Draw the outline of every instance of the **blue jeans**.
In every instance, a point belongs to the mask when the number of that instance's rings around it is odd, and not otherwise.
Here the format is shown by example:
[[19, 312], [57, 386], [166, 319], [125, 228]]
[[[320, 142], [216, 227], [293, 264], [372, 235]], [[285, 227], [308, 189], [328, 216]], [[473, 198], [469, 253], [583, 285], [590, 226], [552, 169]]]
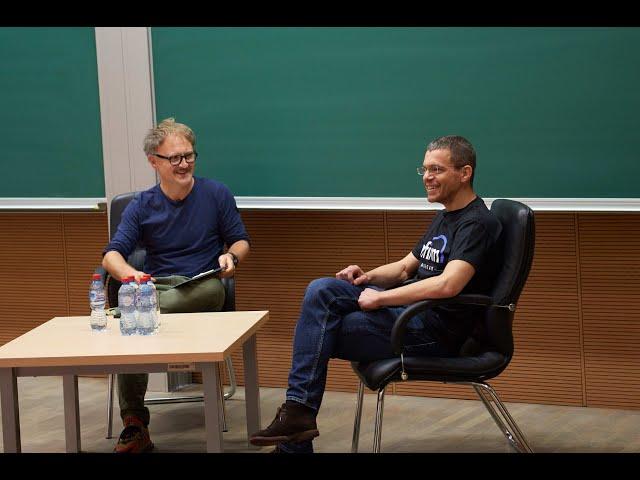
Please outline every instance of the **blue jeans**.
[[[370, 361], [396, 357], [390, 342], [391, 330], [395, 321], [406, 307], [390, 307], [369, 311], [361, 311], [357, 300], [365, 288], [382, 289], [371, 286], [355, 286], [346, 281], [333, 278], [321, 278], [311, 282], [306, 290], [299, 319], [297, 323], [294, 336], [292, 365], [285, 399], [303, 404], [317, 411], [320, 407], [325, 387], [329, 358], [338, 358], [351, 361]], [[429, 321], [433, 311], [409, 320], [405, 338], [406, 349], [413, 354], [429, 356], [442, 356], [451, 354], [446, 347], [438, 343], [424, 328], [425, 321]], [[299, 443], [281, 443], [278, 448], [286, 452], [313, 453], [312, 441]]]

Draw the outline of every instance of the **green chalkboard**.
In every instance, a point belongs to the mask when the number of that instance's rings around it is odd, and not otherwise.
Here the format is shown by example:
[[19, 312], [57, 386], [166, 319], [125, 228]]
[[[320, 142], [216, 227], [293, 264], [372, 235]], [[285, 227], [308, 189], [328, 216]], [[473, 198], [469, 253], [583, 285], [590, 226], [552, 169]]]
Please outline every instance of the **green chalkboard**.
[[427, 141], [441, 135], [460, 134], [471, 140], [478, 153], [475, 188], [483, 197], [557, 198], [630, 198], [639, 196], [640, 70], [640, 28], [278, 28], [152, 28], [152, 39], [157, 119], [173, 116], [193, 127], [198, 135], [198, 174], [217, 178], [228, 184], [237, 196], [363, 197], [420, 197], [425, 193], [414, 168], [421, 164]]
[[0, 197], [100, 198], [105, 197], [95, 37], [94, 28], [0, 28], [0, 102], [3, 119], [0, 134], [2, 177], [0, 184]]

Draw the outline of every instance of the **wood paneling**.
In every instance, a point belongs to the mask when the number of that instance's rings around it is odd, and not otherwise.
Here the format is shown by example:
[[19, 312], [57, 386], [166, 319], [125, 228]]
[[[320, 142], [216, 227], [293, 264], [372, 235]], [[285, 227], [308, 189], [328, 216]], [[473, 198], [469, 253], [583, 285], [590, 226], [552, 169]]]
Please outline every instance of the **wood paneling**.
[[[536, 250], [531, 274], [520, 299], [514, 322], [515, 356], [507, 370], [491, 382], [506, 401], [640, 409], [640, 242], [640, 213], [549, 213], [537, 213]], [[293, 333], [306, 285], [315, 278], [331, 275], [348, 264], [355, 263], [366, 269], [406, 256], [433, 218], [434, 212], [372, 212], [244, 210], [242, 215], [252, 239], [252, 254], [237, 270], [237, 309], [270, 311], [270, 321], [258, 335], [258, 356], [261, 386], [286, 387], [291, 360]], [[79, 213], [69, 212], [46, 213], [10, 212], [0, 213], [0, 343], [4, 343], [56, 315], [86, 314], [89, 277], [101, 259], [101, 252], [107, 240], [107, 218], [104, 212]], [[409, 383], [395, 386], [395, 394], [460, 398], [476, 398], [470, 387], [428, 383]], [[347, 361], [331, 360], [327, 384], [328, 390], [354, 392], [358, 382]], [[242, 352], [233, 355], [238, 384], [243, 385]]]
[[507, 401], [527, 401], [579, 406], [584, 405], [582, 382], [578, 276], [575, 219], [575, 213], [549, 213], [536, 216], [536, 240], [534, 260], [530, 274], [519, 301], [513, 327], [515, 343], [514, 357], [508, 369], [492, 383]]
[[[86, 213], [40, 213], [2, 212], [0, 216], [0, 292], [2, 307], [0, 311], [0, 343], [3, 344], [56, 316], [64, 316], [74, 314], [86, 314], [88, 310], [88, 291], [91, 274], [100, 261], [100, 253], [106, 240], [106, 212]], [[99, 242], [101, 246], [96, 260], [96, 246]]]
[[105, 221], [106, 216], [92, 213], [81, 213], [65, 213], [63, 217], [66, 258], [67, 262], [67, 279], [69, 287], [69, 305], [70, 315], [89, 315], [88, 291], [91, 275], [102, 262], [102, 251], [108, 241], [108, 234]]
[[580, 251], [585, 367], [587, 405], [626, 408], [640, 408], [640, 214], [607, 214], [587, 213], [578, 215], [580, 230]]
[[43, 213], [23, 214], [17, 213], [1, 213], [0, 218], [0, 288], [2, 299], [0, 313], [0, 340], [3, 344], [32, 329], [56, 315], [68, 315], [68, 304], [65, 265], [65, 254], [61, 212], [49, 214]]

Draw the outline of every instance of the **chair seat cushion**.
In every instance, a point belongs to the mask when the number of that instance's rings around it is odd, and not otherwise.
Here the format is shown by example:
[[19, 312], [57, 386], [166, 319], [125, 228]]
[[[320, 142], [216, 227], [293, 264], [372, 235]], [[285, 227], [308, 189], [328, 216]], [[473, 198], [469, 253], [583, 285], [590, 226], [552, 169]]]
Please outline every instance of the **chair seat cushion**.
[[[509, 359], [497, 352], [485, 352], [475, 356], [463, 357], [424, 357], [410, 356], [404, 357], [404, 369], [408, 376], [408, 380], [418, 380], [448, 382], [475, 381], [482, 381], [492, 378], [501, 372], [508, 363]], [[352, 368], [364, 384], [371, 390], [378, 390], [393, 381], [400, 381], [401, 365], [400, 357], [369, 362], [352, 362]]]

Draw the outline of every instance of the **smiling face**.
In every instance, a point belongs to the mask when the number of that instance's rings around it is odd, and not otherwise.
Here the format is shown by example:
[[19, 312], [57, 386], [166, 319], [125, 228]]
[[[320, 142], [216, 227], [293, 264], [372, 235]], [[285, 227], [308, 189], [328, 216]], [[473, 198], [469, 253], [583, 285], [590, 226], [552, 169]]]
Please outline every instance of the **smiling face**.
[[471, 170], [471, 166], [466, 165], [457, 169], [453, 164], [450, 150], [446, 149], [438, 149], [426, 152], [423, 163], [425, 170], [423, 177], [423, 181], [427, 194], [428, 202], [434, 202], [441, 203], [448, 209], [448, 205], [452, 205], [455, 201], [458, 194], [463, 188], [468, 188]]
[[[148, 159], [153, 168], [157, 171], [160, 178], [160, 183], [163, 188], [169, 192], [190, 190], [193, 183], [193, 174], [195, 167], [195, 162], [190, 164], [183, 158], [178, 165], [172, 166], [168, 160], [149, 154]], [[195, 150], [192, 145], [185, 137], [178, 135], [168, 135], [156, 150], [156, 153], [165, 157], [171, 157], [180, 154], [186, 154]]]

